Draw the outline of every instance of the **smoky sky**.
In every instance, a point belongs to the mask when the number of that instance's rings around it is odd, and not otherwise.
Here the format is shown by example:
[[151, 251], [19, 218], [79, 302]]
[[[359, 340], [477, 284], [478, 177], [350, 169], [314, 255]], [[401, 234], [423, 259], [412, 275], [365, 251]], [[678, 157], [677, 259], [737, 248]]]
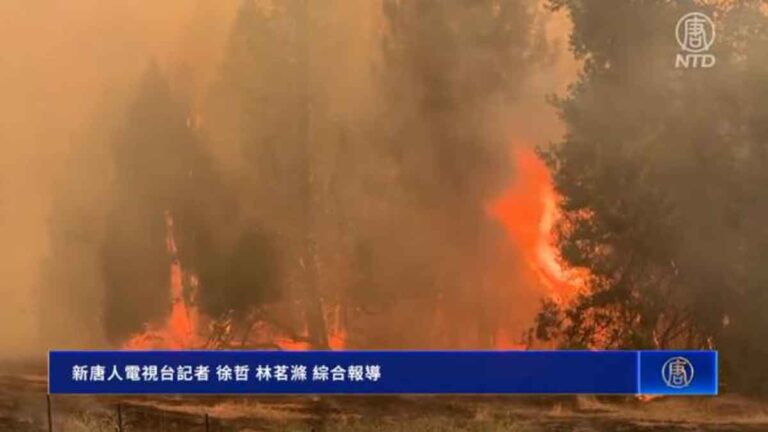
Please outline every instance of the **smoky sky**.
[[[198, 127], [200, 142], [223, 189], [237, 201], [230, 214], [206, 212], [206, 224], [218, 239], [213, 247], [240, 251], [237, 239], [266, 236], [279, 244], [291, 242], [291, 222], [278, 206], [291, 195], [261, 202], [242, 198], [247, 193], [263, 193], [247, 179], [255, 167], [243, 154], [235, 110], [227, 117], [227, 99], [217, 89], [226, 72], [222, 61], [227, 54], [240, 1], [187, 0], [125, 2], [114, 0], [7, 0], [0, 3], [0, 233], [6, 244], [0, 253], [0, 272], [3, 276], [0, 337], [2, 353], [35, 353], [49, 347], [104, 346], [109, 311], [105, 309], [103, 246], [109, 242], [110, 209], [116, 206], [114, 147], [150, 65], [155, 64], [185, 119]], [[315, 30], [311, 47], [311, 82], [317, 122], [313, 127], [314, 189], [319, 200], [317, 241], [326, 257], [325, 266], [340, 271], [323, 273], [321, 287], [352, 283], [344, 268], [365, 266], [366, 248], [385, 250], [375, 268], [385, 276], [376, 283], [391, 284], [401, 275], [419, 274], [398, 259], [393, 261], [397, 248], [381, 229], [392, 224], [392, 217], [406, 217], [406, 226], [429, 225], [430, 214], [408, 204], [393, 204], [386, 191], [394, 189], [391, 169], [379, 156], [397, 165], [379, 141], [381, 128], [398, 125], [376, 117], [390, 114], [380, 108], [386, 102], [386, 59], [381, 46], [388, 22], [381, 1], [332, 0], [314, 9]], [[493, 113], [493, 131], [486, 124], [481, 134], [509, 144], [510, 152], [515, 145], [533, 146], [556, 138], [560, 128], [545, 100], [547, 94], [562, 91], [576, 67], [566, 53], [567, 20], [535, 7], [525, 24], [542, 32], [548, 62], [541, 58], [519, 72], [514, 98]], [[436, 232], [425, 234], [422, 250], [408, 251], [422, 261], [430, 256]], [[254, 2], [265, 16], [281, 11], [280, 0]], [[280, 269], [295, 263], [290, 245], [282, 248]], [[335, 247], [343, 253], [341, 258], [327, 252]], [[329, 297], [342, 296], [345, 291], [330, 291]], [[265, 76], [259, 80], [279, 80], [280, 76]], [[168, 299], [165, 293], [157, 297], [160, 304]], [[419, 132], [401, 139], [419, 139]], [[406, 85], [425, 85], [416, 79]], [[148, 318], [161, 314], [159, 306]], [[366, 149], [381, 144], [376, 152]]]

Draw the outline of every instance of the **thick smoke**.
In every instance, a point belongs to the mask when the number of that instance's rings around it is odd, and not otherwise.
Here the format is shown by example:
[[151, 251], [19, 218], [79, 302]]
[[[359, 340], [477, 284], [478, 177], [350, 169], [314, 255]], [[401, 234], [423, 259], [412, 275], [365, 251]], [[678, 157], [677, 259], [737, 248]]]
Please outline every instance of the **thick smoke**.
[[[88, 346], [118, 343], [167, 311], [170, 256], [167, 252], [165, 216], [172, 215], [181, 265], [199, 280], [198, 305], [213, 318], [231, 312], [246, 320], [254, 309], [280, 305], [279, 323], [297, 334], [307, 322], [313, 343], [325, 344], [311, 327], [345, 326], [352, 346], [425, 346], [484, 347], [495, 343], [501, 326], [514, 336], [526, 326], [541, 293], [516, 276], [521, 263], [485, 207], [514, 180], [511, 148], [553, 138], [538, 128], [556, 129], [543, 100], [563, 82], [547, 15], [534, 1], [328, 1], [167, 2], [129, 6], [120, 2], [28, 3], [13, 0], [3, 5], [23, 23], [3, 30], [3, 43], [22, 60], [23, 71], [0, 65], [0, 85], [16, 92], [3, 102], [2, 152], [11, 169], [2, 176], [3, 230], [12, 241], [29, 246], [20, 257], [0, 261], [16, 269], [5, 285], [22, 294], [15, 307], [23, 334], [10, 341], [17, 346]], [[57, 41], [32, 31], [59, 20], [66, 25]], [[41, 328], [40, 344], [29, 340]], [[16, 214], [8, 211], [15, 195]]]
[[[174, 85], [193, 97], [214, 68], [234, 4], [209, 0], [193, 1], [136, 2], [80, 0], [73, 2], [53, 0], [32, 1], [11, 0], [0, 3], [0, 94], [0, 106], [1, 216], [0, 232], [9, 245], [0, 254], [3, 294], [0, 347], [7, 354], [38, 353], [50, 346], [77, 346], [97, 344], [103, 340], [103, 308], [104, 286], [97, 258], [98, 246], [103, 238], [104, 213], [109, 197], [110, 156], [108, 147], [122, 123], [136, 83], [153, 56], [174, 78]], [[195, 64], [194, 69], [184, 68], [182, 64]]]

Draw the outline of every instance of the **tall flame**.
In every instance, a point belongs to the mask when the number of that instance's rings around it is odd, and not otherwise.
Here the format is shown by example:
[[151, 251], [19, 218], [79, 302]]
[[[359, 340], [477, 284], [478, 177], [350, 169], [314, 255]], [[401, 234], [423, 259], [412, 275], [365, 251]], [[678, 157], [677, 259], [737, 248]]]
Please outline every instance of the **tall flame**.
[[184, 289], [184, 275], [181, 264], [177, 257], [178, 250], [175, 241], [173, 227], [173, 219], [170, 213], [166, 212], [165, 218], [166, 228], [166, 249], [172, 259], [170, 267], [170, 292], [172, 304], [170, 314], [162, 325], [154, 327], [150, 325], [148, 330], [134, 336], [125, 344], [124, 349], [182, 349], [200, 346], [200, 340], [198, 336], [199, 316], [198, 310], [194, 305], [194, 296], [198, 283], [194, 276], [188, 277], [189, 283], [188, 295]]
[[554, 188], [548, 168], [530, 147], [522, 147], [514, 152], [516, 178], [510, 187], [498, 198], [489, 204], [487, 211], [489, 215], [501, 223], [512, 242], [524, 259], [533, 282], [544, 286], [553, 298], [560, 302], [568, 300], [584, 283], [583, 270], [568, 268], [561, 260], [556, 245], [553, 229], [558, 220], [559, 202], [560, 198]]

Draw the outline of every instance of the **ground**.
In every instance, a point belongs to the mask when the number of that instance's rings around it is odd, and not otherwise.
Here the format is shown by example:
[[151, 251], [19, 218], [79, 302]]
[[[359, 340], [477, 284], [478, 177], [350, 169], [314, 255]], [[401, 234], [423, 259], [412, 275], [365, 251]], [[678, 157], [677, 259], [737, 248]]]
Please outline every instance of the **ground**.
[[[731, 395], [712, 398], [664, 398], [646, 401], [628, 398], [475, 396], [425, 396], [309, 397], [281, 396], [234, 398], [212, 397], [110, 397], [51, 396], [54, 432], [113, 432], [117, 430], [117, 405], [121, 406], [124, 432], [148, 432], [205, 431], [205, 413], [209, 416], [210, 432], [308, 431], [436, 431], [590, 432], [595, 431], [627, 432], [716, 431], [768, 431], [768, 404]], [[0, 432], [47, 431], [46, 381], [44, 376], [26, 373], [0, 374]]]

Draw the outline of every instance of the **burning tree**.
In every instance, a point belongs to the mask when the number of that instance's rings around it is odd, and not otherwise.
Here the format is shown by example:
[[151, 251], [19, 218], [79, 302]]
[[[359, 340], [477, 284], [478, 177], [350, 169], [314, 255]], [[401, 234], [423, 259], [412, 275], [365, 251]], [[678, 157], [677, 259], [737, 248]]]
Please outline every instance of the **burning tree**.
[[101, 258], [105, 288], [105, 323], [108, 335], [113, 341], [122, 342], [130, 335], [126, 348], [158, 348], [241, 347], [264, 342], [250, 331], [266, 317], [258, 313], [259, 307], [280, 298], [277, 254], [271, 237], [255, 225], [242, 229], [225, 224], [237, 213], [231, 189], [217, 174], [197, 122], [198, 113], [191, 113], [185, 104], [175, 96], [157, 66], [153, 65], [143, 78], [125, 124], [115, 138], [112, 153], [115, 173]]
[[[405, 1], [385, 0], [382, 5], [386, 27], [382, 43], [382, 106], [378, 114], [375, 141], [381, 145], [383, 166], [392, 167], [388, 186], [394, 190], [388, 198], [393, 225], [386, 227], [387, 239], [379, 239], [361, 232], [360, 260], [364, 273], [379, 273], [355, 288], [367, 291], [354, 294], [357, 298], [367, 298], [369, 303], [382, 304], [389, 297], [402, 299], [399, 306], [412, 302], [421, 305], [415, 316], [421, 320], [411, 326], [434, 332], [429, 336], [418, 334], [436, 346], [495, 347], [499, 328], [509, 324], [500, 318], [505, 313], [499, 306], [503, 290], [509, 290], [512, 281], [493, 273], [501, 265], [500, 251], [504, 236], [486, 212], [486, 203], [500, 194], [512, 171], [509, 154], [512, 145], [506, 133], [507, 110], [516, 100], [528, 74], [542, 53], [533, 15], [535, 1]], [[369, 267], [381, 268], [383, 263], [409, 269], [396, 273], [397, 281], [385, 280], [392, 270], [370, 272]]]
[[[492, 272], [503, 263], [496, 252], [506, 240], [497, 223], [486, 215], [486, 203], [496, 197], [508, 181], [510, 142], [506, 136], [505, 111], [515, 100], [529, 70], [542, 54], [532, 17], [535, 1], [429, 2], [383, 1], [383, 17], [386, 28], [382, 41], [380, 72], [381, 98], [371, 100], [373, 115], [365, 137], [344, 131], [329, 139], [328, 130], [337, 131], [336, 120], [328, 119], [322, 69], [317, 58], [325, 54], [322, 44], [323, 12], [309, 7], [313, 3], [297, 0], [281, 2], [243, 2], [235, 22], [219, 81], [214, 88], [209, 122], [224, 142], [234, 143], [231, 154], [243, 171], [240, 185], [246, 197], [243, 223], [260, 223], [276, 235], [281, 251], [281, 269], [286, 295], [302, 307], [309, 340], [316, 346], [327, 346], [326, 335], [334, 335], [337, 322], [361, 311], [357, 323], [366, 337], [360, 343], [403, 345], [431, 343], [447, 346], [493, 346], [502, 313], [494, 300], [507, 286]], [[329, 287], [325, 273], [334, 256], [342, 256], [339, 273], [351, 273], [334, 281], [343, 288]], [[425, 330], [405, 335], [392, 326], [403, 314], [419, 321], [411, 326]], [[346, 175], [328, 173], [329, 148], [344, 149], [334, 161]], [[334, 237], [323, 217], [332, 212], [341, 233]], [[377, 320], [385, 329], [378, 333], [365, 323]], [[356, 165], [371, 169], [364, 173], [348, 168]], [[365, 185], [350, 193], [356, 180]]]
[[562, 218], [557, 231], [561, 255], [570, 265], [587, 267], [591, 272], [588, 288], [566, 306], [546, 301], [537, 321], [537, 335], [544, 339], [556, 338], [563, 346], [629, 348], [718, 347], [739, 364], [739, 370], [729, 369], [733, 382], [765, 384], [753, 379], [768, 355], [762, 342], [768, 332], [768, 322], [758, 310], [766, 305], [766, 266], [758, 267], [754, 257], [766, 253], [766, 232], [755, 223], [766, 215], [768, 194], [755, 188], [766, 180], [765, 115], [768, 22], [757, 1], [727, 2], [703, 10], [717, 19], [717, 40], [713, 50], [718, 65], [710, 69], [693, 70], [675, 69], [674, 57], [678, 49], [674, 35], [675, 23], [696, 3], [659, 1], [617, 2], [554, 0], [553, 7], [567, 9], [575, 25], [571, 41], [573, 50], [584, 62], [584, 71], [567, 96], [555, 102], [568, 128], [565, 140], [543, 152], [554, 174], [557, 190], [562, 196]]
[[[214, 249], [208, 220], [217, 182], [209, 158], [202, 148], [201, 141], [188, 122], [188, 112], [183, 103], [174, 97], [170, 87], [157, 66], [153, 64], [142, 78], [136, 97], [127, 114], [127, 119], [114, 138], [111, 149], [114, 172], [105, 225], [105, 234], [101, 251], [102, 272], [105, 288], [104, 322], [108, 338], [118, 342], [148, 323], [164, 318], [172, 301], [168, 289], [174, 267], [182, 262], [193, 268], [208, 260]], [[176, 275], [180, 296], [190, 299], [192, 285], [187, 275]]]
[[[240, 7], [230, 39], [219, 82], [214, 86], [211, 106], [212, 117], [226, 140], [237, 144], [234, 152], [247, 173], [239, 186], [250, 195], [249, 202], [243, 203], [244, 224], [259, 224], [276, 233], [283, 252], [282, 270], [284, 286], [290, 286], [288, 296], [300, 303], [308, 335], [299, 338], [318, 348], [328, 348], [328, 339], [323, 307], [318, 286], [317, 251], [315, 228], [316, 197], [313, 182], [312, 85], [310, 81], [310, 32], [313, 25], [307, 1], [294, 0], [267, 5], [247, 0]], [[241, 302], [238, 297], [235, 311], [243, 312], [241, 318], [248, 314], [253, 302]], [[287, 326], [292, 334], [300, 333], [295, 323]]]

